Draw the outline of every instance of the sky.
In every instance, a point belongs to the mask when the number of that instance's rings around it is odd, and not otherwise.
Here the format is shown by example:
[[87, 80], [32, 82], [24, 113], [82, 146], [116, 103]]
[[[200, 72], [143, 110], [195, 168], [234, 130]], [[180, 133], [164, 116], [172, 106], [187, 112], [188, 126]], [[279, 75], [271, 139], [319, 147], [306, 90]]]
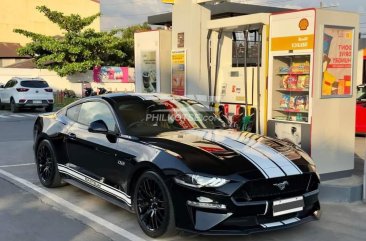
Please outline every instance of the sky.
[[[147, 16], [163, 13], [170, 12], [172, 9], [171, 5], [162, 3], [161, 0], [101, 0], [101, 9], [102, 17], [101, 22], [102, 26], [102, 30], [109, 30], [115, 28], [121, 28], [136, 24], [142, 23], [147, 21]], [[338, 10], [353, 11], [361, 14], [361, 32], [366, 33], [366, 0], [322, 0], [323, 6]], [[240, 2], [250, 4], [295, 8], [319, 7], [321, 0], [232, 0], [232, 2]]]

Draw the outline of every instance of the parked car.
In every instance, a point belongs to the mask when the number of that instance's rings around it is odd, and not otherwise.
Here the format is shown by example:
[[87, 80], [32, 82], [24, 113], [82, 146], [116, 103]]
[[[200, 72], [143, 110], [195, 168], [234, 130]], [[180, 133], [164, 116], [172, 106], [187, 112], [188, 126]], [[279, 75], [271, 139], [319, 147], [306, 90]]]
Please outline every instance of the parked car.
[[357, 87], [357, 94], [356, 113], [356, 134], [366, 134], [366, 85], [360, 85], [358, 86]]
[[54, 101], [53, 90], [49, 87], [48, 83], [44, 80], [40, 78], [21, 78], [15, 77], [10, 80], [3, 86], [0, 89], [0, 108], [3, 108], [5, 106], [9, 106], [12, 112], [18, 112], [22, 108], [39, 108], [44, 107], [45, 111], [49, 112], [53, 110]]
[[72, 184], [112, 202], [136, 214], [139, 225], [147, 235], [154, 238], [174, 233], [176, 229], [191, 231], [204, 234], [244, 234], [286, 228], [317, 219], [320, 213], [320, 206], [318, 198], [319, 180], [315, 165], [309, 155], [291, 143], [247, 132], [241, 132], [228, 129], [217, 116], [201, 104], [188, 98], [159, 94], [119, 94], [115, 93], [85, 98], [73, 103], [54, 114], [46, 114], [39, 116], [34, 125], [34, 147], [38, 177], [42, 185], [49, 188], [61, 186], [64, 182]]

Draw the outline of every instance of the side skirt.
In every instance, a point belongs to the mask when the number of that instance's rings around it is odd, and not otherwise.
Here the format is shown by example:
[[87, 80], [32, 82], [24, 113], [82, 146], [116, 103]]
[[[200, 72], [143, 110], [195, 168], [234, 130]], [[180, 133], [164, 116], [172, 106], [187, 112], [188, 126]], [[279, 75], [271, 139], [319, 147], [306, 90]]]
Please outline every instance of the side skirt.
[[113, 197], [98, 190], [93, 187], [90, 187], [90, 186], [68, 177], [67, 175], [66, 178], [63, 178], [63, 181], [72, 185], [85, 191], [101, 198], [113, 204], [126, 210], [131, 213], [134, 213], [134, 210], [129, 206], [125, 203]]
[[90, 193], [100, 197], [110, 202], [131, 212], [133, 212], [133, 208], [131, 204], [131, 198], [125, 193], [96, 179], [67, 166], [58, 163], [58, 168], [60, 173], [63, 174], [63, 180], [68, 183], [86, 191]]

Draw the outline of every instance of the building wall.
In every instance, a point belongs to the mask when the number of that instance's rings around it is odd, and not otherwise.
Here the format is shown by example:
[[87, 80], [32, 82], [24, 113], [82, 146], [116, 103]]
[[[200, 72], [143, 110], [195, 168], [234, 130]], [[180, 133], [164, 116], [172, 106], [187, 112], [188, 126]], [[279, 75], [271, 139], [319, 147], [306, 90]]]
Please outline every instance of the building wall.
[[23, 60], [21, 59], [9, 58], [7, 59], [0, 59], [0, 67], [5, 67], [19, 62]]
[[[0, 16], [0, 42], [19, 43], [23, 45], [31, 40], [12, 31], [14, 30], [12, 29], [19, 28], [52, 36], [57, 35], [61, 35], [62, 33], [57, 25], [51, 22], [41, 13], [36, 10], [36, 6], [45, 5], [53, 10], [56, 10], [64, 13], [68, 15], [73, 13], [76, 14], [80, 14], [83, 18], [100, 12], [100, 4], [98, 1], [88, 0], [64, 0], [60, 1], [56, 0], [1, 0]], [[96, 19], [90, 27], [100, 32], [100, 19]]]

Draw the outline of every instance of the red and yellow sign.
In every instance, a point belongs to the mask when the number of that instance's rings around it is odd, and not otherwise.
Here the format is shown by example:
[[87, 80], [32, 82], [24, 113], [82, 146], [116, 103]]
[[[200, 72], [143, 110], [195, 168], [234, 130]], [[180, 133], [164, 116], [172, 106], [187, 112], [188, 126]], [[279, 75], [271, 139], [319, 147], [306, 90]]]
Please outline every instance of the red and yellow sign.
[[178, 50], [176, 51], [172, 51], [171, 56], [171, 86], [172, 90], [171, 91], [172, 94], [184, 96], [186, 93], [185, 94], [186, 82], [186, 51], [184, 50]]
[[335, 97], [348, 96], [352, 95], [352, 82], [353, 58], [354, 48], [353, 43], [354, 29], [348, 28], [327, 26], [324, 28], [323, 51], [323, 68], [322, 91], [322, 97]]
[[315, 35], [312, 34], [308, 35], [291, 36], [283, 37], [278, 37], [272, 38], [272, 45], [271, 50], [274, 51], [300, 50], [311, 49], [315, 48], [314, 47], [314, 36]]

